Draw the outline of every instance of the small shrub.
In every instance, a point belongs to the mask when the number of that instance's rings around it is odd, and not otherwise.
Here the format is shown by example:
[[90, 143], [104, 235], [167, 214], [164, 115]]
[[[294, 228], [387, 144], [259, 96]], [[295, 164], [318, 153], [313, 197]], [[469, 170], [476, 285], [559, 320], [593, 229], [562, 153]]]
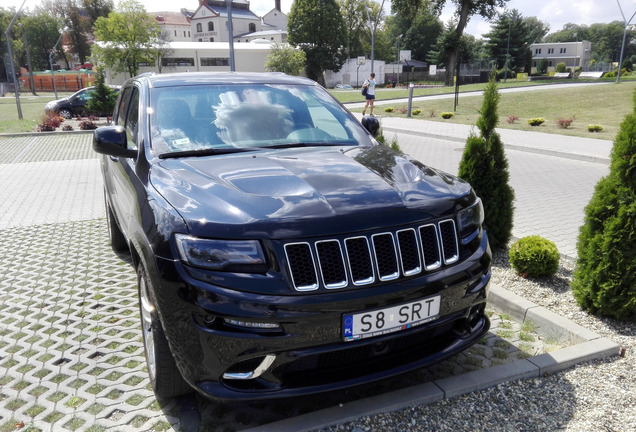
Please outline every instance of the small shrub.
[[75, 129], [70, 125], [64, 125], [62, 129], [64, 131], [71, 131]]
[[386, 112], [390, 113], [394, 111], [394, 108], [392, 107], [387, 107], [383, 110]]
[[556, 65], [556, 72], [559, 73], [564, 73], [567, 71], [565, 63], [561, 62]]
[[528, 120], [528, 124], [531, 126], [538, 126], [542, 125], [545, 121], [545, 119], [543, 118], [534, 118]]
[[511, 265], [520, 276], [524, 277], [528, 276], [533, 277], [552, 276], [558, 271], [560, 256], [556, 245], [551, 241], [536, 235], [525, 237], [519, 240], [512, 245], [509, 252], [509, 260]]
[[602, 125], [593, 125], [591, 124], [587, 126], [588, 131], [591, 132], [600, 132], [604, 129]]
[[402, 153], [402, 151], [399, 145], [397, 138], [398, 137], [394, 135], [390, 147], [394, 150], [398, 151], [398, 152]]
[[575, 119], [575, 116], [572, 116], [572, 118], [565, 118], [559, 117], [556, 122], [556, 123], [560, 128], [564, 128], [565, 129], [569, 128]]
[[93, 121], [89, 120], [84, 120], [80, 122], [79, 126], [81, 130], [92, 130], [97, 128], [97, 126]]
[[43, 124], [38, 125], [37, 131], [40, 132], [42, 132], [55, 131], [56, 127], [52, 126], [53, 125], [47, 123], [43, 123]]
[[443, 112], [440, 114], [442, 118], [447, 119], [449, 119], [453, 117], [454, 115], [454, 113], [450, 112]]
[[507, 123], [512, 124], [519, 120], [519, 117], [515, 115], [509, 115], [507, 118]]
[[417, 109], [413, 111], [412, 114], [415, 115], [419, 115], [422, 111], [419, 109]]

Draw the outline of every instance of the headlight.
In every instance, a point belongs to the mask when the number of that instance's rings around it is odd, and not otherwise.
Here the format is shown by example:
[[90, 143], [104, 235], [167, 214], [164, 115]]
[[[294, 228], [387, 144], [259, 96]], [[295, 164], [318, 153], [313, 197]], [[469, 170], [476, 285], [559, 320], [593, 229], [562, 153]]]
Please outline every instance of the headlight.
[[190, 265], [211, 270], [247, 273], [261, 273], [267, 271], [267, 263], [259, 241], [253, 240], [223, 240], [203, 239], [176, 233], [175, 237], [177, 246], [181, 259]]
[[470, 206], [458, 212], [458, 223], [460, 235], [463, 238], [476, 231], [481, 226], [484, 221], [484, 211], [481, 199], [478, 198], [476, 202]]

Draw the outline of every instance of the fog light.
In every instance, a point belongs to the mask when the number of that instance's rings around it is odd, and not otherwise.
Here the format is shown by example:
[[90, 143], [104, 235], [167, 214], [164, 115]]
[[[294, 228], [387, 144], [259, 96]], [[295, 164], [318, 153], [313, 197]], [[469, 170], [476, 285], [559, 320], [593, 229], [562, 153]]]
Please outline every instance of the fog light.
[[229, 325], [240, 327], [255, 329], [279, 329], [281, 325], [274, 323], [250, 322], [232, 319], [230, 318], [224, 318], [224, 322]]

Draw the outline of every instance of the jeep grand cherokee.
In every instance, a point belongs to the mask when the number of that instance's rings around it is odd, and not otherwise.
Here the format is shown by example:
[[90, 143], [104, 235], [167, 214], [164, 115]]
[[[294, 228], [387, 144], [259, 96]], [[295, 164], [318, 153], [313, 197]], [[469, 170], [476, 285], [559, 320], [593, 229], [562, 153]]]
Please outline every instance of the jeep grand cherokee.
[[361, 123], [323, 88], [311, 80], [279, 74], [217, 73], [142, 75], [127, 81], [120, 92], [114, 114], [114, 124], [94, 131], [94, 150], [101, 154], [106, 213], [112, 247], [116, 250], [129, 250], [138, 275], [141, 323], [150, 379], [157, 396], [172, 397], [195, 389], [209, 397], [225, 399], [273, 398], [328, 391], [401, 374], [455, 355], [480, 339], [490, 327], [484, 311], [490, 274], [491, 254], [483, 227], [483, 207], [469, 184], [377, 142], [378, 121], [366, 116]]

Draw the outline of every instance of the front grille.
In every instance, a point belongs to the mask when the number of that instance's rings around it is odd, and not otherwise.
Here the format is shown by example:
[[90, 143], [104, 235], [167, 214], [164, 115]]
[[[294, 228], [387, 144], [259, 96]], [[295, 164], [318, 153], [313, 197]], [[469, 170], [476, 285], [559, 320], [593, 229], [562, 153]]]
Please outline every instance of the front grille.
[[312, 291], [323, 287], [327, 289], [340, 289], [350, 285], [359, 286], [368, 285], [378, 281], [390, 281], [401, 277], [409, 277], [418, 275], [425, 271], [432, 271], [456, 262], [459, 258], [459, 253], [455, 222], [449, 219], [437, 223], [412, 228], [339, 239], [323, 239], [311, 242], [287, 243], [285, 247], [287, 261], [294, 288], [299, 291]]

